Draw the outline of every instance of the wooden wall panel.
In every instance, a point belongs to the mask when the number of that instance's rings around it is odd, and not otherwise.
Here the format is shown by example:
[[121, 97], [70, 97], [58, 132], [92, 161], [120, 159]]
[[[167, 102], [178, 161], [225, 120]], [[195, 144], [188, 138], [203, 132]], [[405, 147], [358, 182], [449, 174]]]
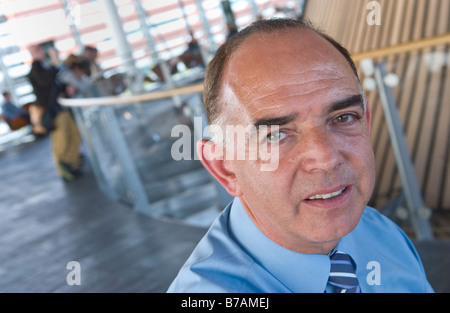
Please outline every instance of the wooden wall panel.
[[[450, 72], [449, 44], [406, 54], [391, 56], [374, 61], [385, 61], [389, 72], [396, 73], [400, 78], [400, 84], [393, 89], [408, 145], [414, 164], [418, 181], [421, 187], [426, 205], [434, 209], [450, 211]], [[368, 0], [315, 0], [307, 2], [305, 16], [344, 45], [352, 53], [360, 52], [425, 38], [450, 32], [450, 0], [399, 0], [395, 1], [379, 0], [381, 8], [381, 25], [370, 26], [366, 21]], [[371, 138], [376, 158], [377, 178], [374, 194], [371, 205], [381, 206], [401, 193], [401, 184], [395, 163], [379, 98], [376, 91], [365, 91], [372, 110], [372, 134]], [[360, 73], [361, 81], [365, 77]]]

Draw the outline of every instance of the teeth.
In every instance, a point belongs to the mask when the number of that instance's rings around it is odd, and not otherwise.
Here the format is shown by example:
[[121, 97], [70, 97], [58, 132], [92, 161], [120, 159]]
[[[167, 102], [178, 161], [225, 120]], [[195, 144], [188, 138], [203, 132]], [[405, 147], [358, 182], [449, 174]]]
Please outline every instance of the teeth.
[[323, 199], [329, 199], [333, 197], [335, 197], [341, 194], [342, 194], [345, 189], [345, 188], [341, 189], [341, 190], [331, 193], [319, 195], [315, 195], [307, 199], [310, 199], [308, 200]]

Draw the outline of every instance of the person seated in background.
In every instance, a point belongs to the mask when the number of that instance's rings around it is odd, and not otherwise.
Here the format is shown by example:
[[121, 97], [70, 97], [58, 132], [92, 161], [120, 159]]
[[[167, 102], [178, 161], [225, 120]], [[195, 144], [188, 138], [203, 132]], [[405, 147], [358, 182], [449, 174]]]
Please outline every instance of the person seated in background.
[[11, 96], [9, 92], [5, 91], [2, 95], [3, 95], [4, 101], [2, 105], [2, 111], [1, 115], [12, 131], [17, 130], [23, 127], [31, 124], [33, 134], [38, 137], [46, 135], [47, 131], [40, 123], [40, 110], [38, 106], [33, 102], [25, 104], [20, 108], [13, 104], [11, 100]]
[[[200, 47], [192, 32], [189, 32], [191, 39], [188, 44], [188, 48], [180, 55], [171, 59], [166, 62], [169, 69], [170, 74], [172, 75], [178, 72], [178, 63], [182, 62], [187, 69], [189, 69], [204, 64], [203, 59], [201, 53]], [[162, 65], [158, 64], [152, 68], [153, 73], [155, 73], [158, 79], [156, 80], [159, 82], [165, 82], [161, 66]], [[153, 81], [149, 77], [145, 77], [147, 81]]]
[[4, 100], [3, 104], [2, 105], [2, 116], [10, 121], [12, 121], [17, 118], [24, 118], [29, 121], [30, 120], [29, 113], [21, 108], [20, 108], [12, 103], [10, 93], [6, 91], [2, 93]]

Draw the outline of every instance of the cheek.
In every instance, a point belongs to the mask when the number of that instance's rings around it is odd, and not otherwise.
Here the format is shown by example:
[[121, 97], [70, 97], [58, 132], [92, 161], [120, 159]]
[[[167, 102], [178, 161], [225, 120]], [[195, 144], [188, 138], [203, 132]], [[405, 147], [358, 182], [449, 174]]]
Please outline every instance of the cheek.
[[265, 171], [261, 171], [261, 163], [253, 161], [236, 161], [236, 163], [241, 163], [235, 167], [237, 183], [243, 194], [249, 201], [256, 203], [260, 207], [272, 207], [279, 203], [286, 202], [289, 191], [292, 187], [293, 175], [289, 175], [291, 169], [286, 166], [287, 164], [280, 162], [275, 170]]
[[346, 161], [351, 167], [356, 176], [357, 182], [356, 186], [363, 201], [368, 202], [371, 196], [375, 182], [375, 162], [373, 150], [368, 139], [364, 138], [364, 140], [358, 140], [353, 143], [343, 145], [344, 149], [342, 153]]
[[367, 189], [364, 191], [368, 194], [366, 201], [368, 202], [372, 194], [375, 183], [376, 172], [374, 155], [373, 151], [371, 147], [369, 147], [364, 159], [365, 161], [363, 162], [361, 171], [363, 176], [361, 180], [363, 181], [365, 189]]
[[335, 140], [334, 140], [336, 147], [339, 147], [339, 151], [345, 156], [347, 156], [346, 159], [350, 159], [352, 163], [361, 164], [360, 166], [365, 167], [371, 167], [374, 162], [373, 150], [368, 132], [367, 131], [363, 131], [358, 134], [353, 136], [342, 136], [338, 135], [334, 136]]

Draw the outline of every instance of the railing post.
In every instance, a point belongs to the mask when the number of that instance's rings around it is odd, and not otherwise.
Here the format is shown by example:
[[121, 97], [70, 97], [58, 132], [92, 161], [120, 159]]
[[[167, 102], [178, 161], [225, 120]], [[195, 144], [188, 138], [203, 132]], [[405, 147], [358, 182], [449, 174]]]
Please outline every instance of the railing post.
[[118, 159], [123, 172], [125, 183], [127, 187], [128, 195], [134, 204], [135, 209], [140, 212], [149, 212], [150, 205], [148, 199], [144, 186], [135, 166], [135, 163], [132, 157], [128, 146], [122, 132], [113, 108], [111, 107], [105, 107], [101, 109], [102, 117], [107, 127], [107, 133], [109, 134], [110, 142]]
[[248, 0], [249, 4], [251, 8], [254, 19], [257, 20], [259, 18], [259, 14], [260, 14], [258, 6], [255, 1], [256, 0]]
[[4, 83], [7, 88], [7, 90], [10, 94], [13, 102], [17, 105], [19, 102], [19, 98], [16, 92], [14, 81], [9, 75], [9, 73], [8, 69], [3, 60], [4, 52], [2, 47], [0, 47], [0, 72], [2, 72], [4, 76]]
[[[209, 125], [201, 98], [201, 94], [198, 93], [187, 102], [189, 106], [194, 126], [194, 141], [193, 145], [194, 153], [196, 158], [200, 159], [201, 156], [198, 156], [196, 150], [197, 141], [209, 137], [209, 132], [207, 135], [206, 132], [207, 126]], [[216, 188], [218, 195], [219, 200], [219, 204], [223, 209], [234, 199], [216, 179], [212, 178], [212, 180]]]
[[91, 135], [89, 128], [93, 127], [97, 124], [92, 119], [89, 113], [87, 120], [83, 111], [85, 108], [75, 107], [71, 109], [73, 113], [76, 122], [82, 139], [82, 143], [86, 152], [98, 184], [101, 189], [114, 200], [119, 201], [119, 197], [115, 194], [114, 190], [105, 176], [102, 171], [98, 154], [94, 140]]
[[433, 234], [429, 222], [430, 210], [425, 207], [418, 182], [416, 176], [399, 116], [398, 117], [397, 106], [391, 88], [384, 83], [384, 77], [387, 75], [384, 62], [376, 65], [375, 72], [375, 76], [384, 113], [397, 166], [399, 171], [406, 202], [409, 210], [410, 219], [413, 227], [419, 240], [433, 239]]

